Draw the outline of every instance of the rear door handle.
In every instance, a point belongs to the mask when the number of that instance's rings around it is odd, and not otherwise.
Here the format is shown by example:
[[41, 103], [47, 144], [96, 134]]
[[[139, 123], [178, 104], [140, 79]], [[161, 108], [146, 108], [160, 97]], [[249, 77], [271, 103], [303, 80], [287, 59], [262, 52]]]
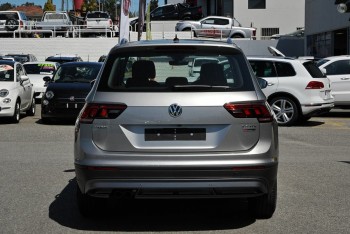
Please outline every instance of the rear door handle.
[[349, 80], [350, 78], [339, 78], [342, 80]]
[[273, 83], [268, 83], [268, 86], [272, 86], [276, 84]]

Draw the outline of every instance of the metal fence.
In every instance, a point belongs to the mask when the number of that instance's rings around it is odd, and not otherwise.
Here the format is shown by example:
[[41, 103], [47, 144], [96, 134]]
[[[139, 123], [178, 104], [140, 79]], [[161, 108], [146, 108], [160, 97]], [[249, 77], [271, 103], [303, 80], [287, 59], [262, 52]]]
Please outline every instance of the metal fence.
[[[36, 37], [50, 37], [48, 38], [61, 37], [80, 38], [85, 37], [96, 36], [109, 38], [116, 37], [120, 34], [116, 27], [110, 28], [109, 26], [98, 28], [87, 28], [86, 25], [45, 25], [42, 29], [38, 29], [35, 25], [29, 25], [24, 29], [22, 28], [11, 31], [5, 31], [0, 29], [0, 36], [5, 35], [15, 38]], [[200, 32], [204, 30], [206, 33], [200, 37], [196, 37], [196, 39], [206, 39], [211, 38], [217, 40], [228, 40], [225, 33], [228, 29], [199, 29], [188, 31], [175, 31], [176, 22], [151, 22], [151, 35], [152, 39], [173, 39], [177, 34], [179, 38], [187, 39], [191, 39], [195, 38], [195, 34], [200, 34]], [[270, 36], [262, 36], [260, 37], [252, 36], [248, 38], [234, 38], [234, 40], [271, 40]], [[137, 24], [132, 27], [130, 25], [130, 41], [137, 41], [137, 32], [134, 31], [137, 26]], [[143, 31], [141, 39], [146, 39], [145, 34]], [[5, 29], [7, 25], [2, 25]]]

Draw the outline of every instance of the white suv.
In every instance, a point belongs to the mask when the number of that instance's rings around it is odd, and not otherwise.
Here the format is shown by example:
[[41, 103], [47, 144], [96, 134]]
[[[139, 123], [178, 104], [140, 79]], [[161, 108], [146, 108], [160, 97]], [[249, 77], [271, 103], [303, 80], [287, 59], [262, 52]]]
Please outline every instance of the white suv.
[[343, 108], [350, 108], [350, 55], [344, 55], [342, 56], [334, 56], [325, 58], [317, 62], [317, 66], [326, 73], [327, 77], [330, 79], [332, 87], [332, 94], [335, 100], [335, 106]]
[[263, 90], [277, 118], [279, 125], [284, 126], [289, 126], [301, 121], [305, 121], [313, 116], [328, 112], [334, 107], [334, 99], [331, 93], [331, 89], [330, 82], [312, 61], [282, 57], [272, 56], [274, 57], [247, 57], [256, 76], [265, 79], [268, 83], [268, 87]]
[[18, 11], [0, 11], [0, 31], [10, 31], [21, 30], [25, 30], [27, 26], [27, 18], [24, 12]]

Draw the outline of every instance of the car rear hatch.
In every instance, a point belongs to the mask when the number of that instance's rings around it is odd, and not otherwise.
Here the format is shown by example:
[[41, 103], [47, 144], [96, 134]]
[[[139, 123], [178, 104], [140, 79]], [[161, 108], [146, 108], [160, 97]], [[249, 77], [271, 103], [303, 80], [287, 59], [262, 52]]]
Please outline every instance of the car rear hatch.
[[[258, 142], [260, 133], [260, 124], [257, 118], [251, 118], [247, 117], [241, 118], [234, 117], [228, 110], [226, 104], [265, 105], [256, 101], [256, 92], [245, 92], [229, 93], [225, 92], [213, 93], [173, 93], [100, 93], [95, 97], [101, 103], [108, 103], [112, 100], [118, 100], [122, 107], [108, 110], [121, 113], [118, 117], [110, 119], [94, 119], [92, 123], [92, 140], [101, 150], [117, 152], [136, 151], [161, 152], [187, 152], [214, 151], [218, 152], [233, 151], [242, 151], [250, 149]], [[250, 105], [247, 109], [254, 108]]]
[[318, 96], [325, 101], [333, 101], [333, 97], [331, 94], [331, 84], [330, 80], [326, 77], [316, 65], [313, 61], [307, 61], [303, 62], [303, 65], [312, 77], [314, 79], [308, 83], [305, 89], [311, 91], [309, 90], [313, 90], [317, 92]]

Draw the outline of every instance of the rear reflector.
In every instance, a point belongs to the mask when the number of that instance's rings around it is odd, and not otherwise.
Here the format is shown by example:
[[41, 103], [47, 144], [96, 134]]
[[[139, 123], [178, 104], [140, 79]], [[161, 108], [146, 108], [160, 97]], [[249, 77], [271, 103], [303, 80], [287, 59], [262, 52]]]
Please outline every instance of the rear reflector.
[[313, 81], [309, 82], [305, 89], [323, 89], [324, 87], [324, 86], [323, 82], [316, 81]]
[[125, 104], [104, 104], [88, 103], [87, 105], [86, 103], [80, 115], [79, 120], [80, 123], [92, 123], [94, 119], [114, 119], [118, 117], [127, 107]]
[[225, 103], [224, 107], [230, 114], [236, 118], [254, 118], [258, 119], [258, 121], [262, 123], [265, 122], [272, 122], [273, 118], [273, 117], [271, 112], [266, 103], [260, 102], [262, 103], [248, 103], [244, 104], [230, 103]]

